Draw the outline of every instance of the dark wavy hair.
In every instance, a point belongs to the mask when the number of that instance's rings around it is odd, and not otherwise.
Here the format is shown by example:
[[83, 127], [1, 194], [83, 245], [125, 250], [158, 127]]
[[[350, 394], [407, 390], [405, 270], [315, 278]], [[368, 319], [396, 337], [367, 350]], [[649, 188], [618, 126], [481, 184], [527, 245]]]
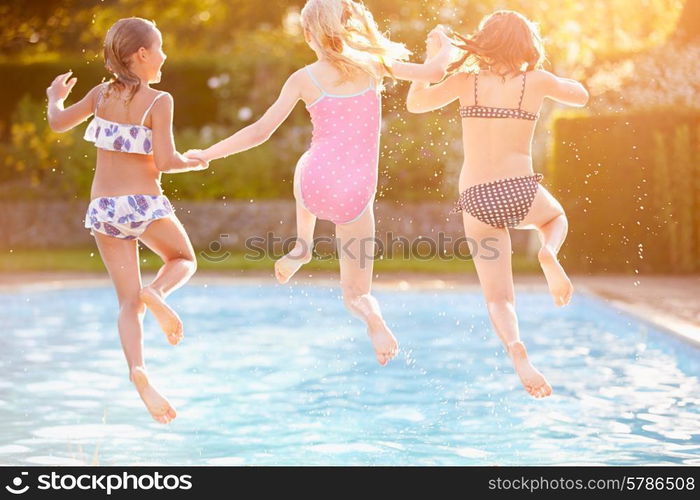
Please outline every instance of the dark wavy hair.
[[500, 73], [501, 78], [511, 74], [540, 68], [545, 58], [543, 42], [538, 32], [537, 26], [519, 13], [511, 10], [499, 10], [483, 18], [476, 32], [466, 37], [452, 32], [453, 45], [463, 51], [462, 56], [448, 67], [448, 72], [453, 72], [465, 68], [471, 69], [498, 66], [505, 68], [505, 72]]

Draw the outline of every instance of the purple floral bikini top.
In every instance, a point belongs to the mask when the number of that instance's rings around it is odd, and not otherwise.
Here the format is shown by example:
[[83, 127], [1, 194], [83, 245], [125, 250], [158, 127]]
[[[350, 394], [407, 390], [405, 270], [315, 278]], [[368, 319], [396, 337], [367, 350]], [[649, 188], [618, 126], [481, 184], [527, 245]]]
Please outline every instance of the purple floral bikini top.
[[152, 155], [152, 129], [143, 125], [145, 118], [158, 98], [166, 94], [165, 92], [159, 93], [145, 111], [139, 125], [112, 122], [96, 115], [97, 106], [102, 95], [101, 89], [95, 107], [94, 117], [86, 129], [84, 136], [85, 140], [95, 143], [95, 146], [101, 149], [120, 152]]

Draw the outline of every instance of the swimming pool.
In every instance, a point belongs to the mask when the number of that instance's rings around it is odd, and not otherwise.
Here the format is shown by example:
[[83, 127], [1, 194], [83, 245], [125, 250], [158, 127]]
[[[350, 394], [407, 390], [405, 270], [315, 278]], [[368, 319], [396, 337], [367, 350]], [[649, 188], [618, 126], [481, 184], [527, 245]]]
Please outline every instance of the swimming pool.
[[700, 464], [700, 351], [623, 314], [595, 298], [577, 295], [567, 309], [556, 309], [547, 294], [525, 293], [516, 296], [522, 332], [534, 363], [553, 383], [554, 397], [534, 401], [523, 391], [490, 327], [480, 294], [462, 291], [377, 291], [377, 296], [403, 350], [386, 369], [377, 364], [360, 321], [344, 311], [338, 288], [316, 285], [284, 287], [270, 284], [189, 285], [170, 298], [185, 322], [185, 342], [174, 348], [168, 345], [150, 314], [146, 319], [146, 354], [152, 379], [177, 408], [179, 417], [167, 427], [153, 422], [130, 385], [116, 330], [116, 298], [110, 287], [0, 293], [0, 369], [0, 464], [219, 464], [455, 464], [466, 465], [625, 464]]

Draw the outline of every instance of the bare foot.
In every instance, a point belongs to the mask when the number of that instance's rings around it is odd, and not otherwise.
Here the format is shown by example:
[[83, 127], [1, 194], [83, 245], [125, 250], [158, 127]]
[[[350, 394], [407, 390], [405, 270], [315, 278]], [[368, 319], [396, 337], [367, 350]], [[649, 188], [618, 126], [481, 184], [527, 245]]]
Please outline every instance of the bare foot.
[[153, 289], [149, 286], [145, 286], [140, 292], [140, 298], [152, 312], [171, 345], [177, 345], [184, 337], [182, 321], [174, 310], [166, 304], [162, 297], [161, 293]]
[[538, 253], [538, 258], [545, 276], [552, 296], [556, 305], [560, 307], [567, 305], [571, 298], [573, 291], [573, 286], [566, 273], [558, 260], [555, 252], [547, 246], [543, 246]]
[[274, 266], [276, 278], [280, 284], [285, 284], [299, 269], [303, 265], [311, 261], [312, 255], [311, 251], [304, 252], [302, 248], [296, 245], [288, 254], [287, 254], [276, 261]]
[[140, 367], [134, 367], [131, 371], [131, 379], [135, 386], [141, 398], [154, 419], [160, 423], [166, 424], [173, 420], [176, 416], [176, 412], [167, 399], [160, 394], [149, 382], [148, 376], [144, 368]]
[[384, 366], [392, 359], [396, 356], [399, 347], [396, 339], [391, 331], [386, 324], [383, 319], [380, 318], [375, 321], [370, 321], [367, 332], [373, 346], [377, 360], [380, 365]]
[[530, 364], [525, 346], [521, 341], [510, 342], [507, 348], [515, 369], [524, 387], [529, 394], [536, 398], [546, 397], [552, 394], [552, 388], [542, 374]]

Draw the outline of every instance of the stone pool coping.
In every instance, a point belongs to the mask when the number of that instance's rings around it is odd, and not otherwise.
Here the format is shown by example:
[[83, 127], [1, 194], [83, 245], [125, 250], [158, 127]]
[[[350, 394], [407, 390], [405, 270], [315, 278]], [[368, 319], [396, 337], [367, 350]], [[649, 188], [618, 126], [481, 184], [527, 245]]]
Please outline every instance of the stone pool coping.
[[575, 278], [574, 283], [579, 285], [579, 290], [599, 298], [616, 308], [661, 330], [665, 331], [694, 346], [700, 348], [700, 275], [674, 276], [659, 275], [659, 276], [624, 277], [614, 276], [588, 276]]
[[[700, 349], [700, 275], [678, 276], [644, 276], [614, 275], [586, 276], [572, 275], [576, 292], [597, 297], [619, 310], [671, 334]], [[0, 273], [0, 292], [11, 292], [19, 289], [36, 290], [109, 286], [110, 280], [103, 273], [63, 272]], [[451, 274], [429, 275], [421, 273], [397, 273], [381, 273], [372, 286], [377, 290], [457, 290], [480, 291], [478, 279], [474, 274]], [[223, 275], [200, 271], [190, 282], [194, 284], [276, 284], [272, 273], [256, 271], [232, 271]], [[338, 274], [331, 272], [321, 272], [305, 273], [301, 273], [291, 283], [301, 285], [308, 284], [338, 286]], [[547, 292], [544, 276], [535, 274], [515, 275], [515, 285], [518, 292], [524, 291]], [[142, 278], [147, 283], [155, 274], [147, 273]]]

